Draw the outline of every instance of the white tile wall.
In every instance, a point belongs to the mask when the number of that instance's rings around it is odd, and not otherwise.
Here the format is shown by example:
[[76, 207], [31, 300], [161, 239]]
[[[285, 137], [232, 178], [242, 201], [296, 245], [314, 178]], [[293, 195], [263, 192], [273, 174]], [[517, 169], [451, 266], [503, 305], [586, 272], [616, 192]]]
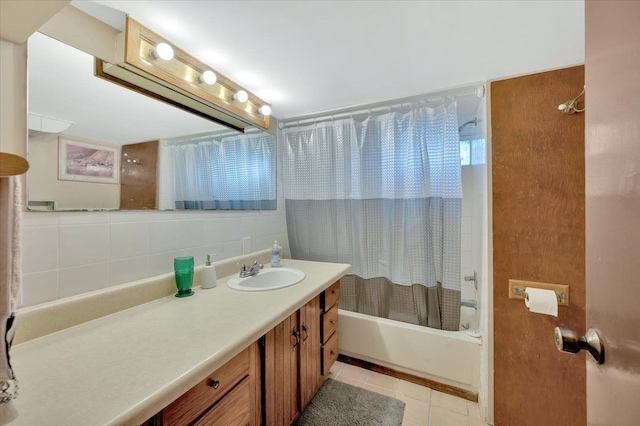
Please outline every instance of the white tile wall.
[[475, 271], [479, 273], [482, 269], [482, 257], [483, 225], [484, 221], [483, 212], [483, 200], [486, 195], [486, 187], [484, 177], [486, 170], [486, 165], [482, 165], [462, 166], [462, 173], [463, 196], [462, 213], [461, 258], [462, 275], [461, 294], [462, 299], [477, 299], [478, 294], [472, 282], [468, 282], [464, 281], [464, 275], [472, 275]]
[[22, 306], [28, 306], [173, 271], [173, 257], [192, 255], [197, 266], [205, 262], [207, 253], [217, 253], [216, 261], [241, 254], [241, 237], [250, 236], [253, 251], [271, 247], [275, 239], [283, 246], [285, 255], [289, 257], [289, 252], [283, 199], [278, 199], [278, 210], [265, 212], [160, 212], [156, 211], [140, 212], [67, 212], [63, 213], [27, 212], [23, 213], [23, 277]]
[[59, 264], [60, 268], [64, 268], [89, 264], [101, 262], [109, 259], [109, 247], [110, 243], [109, 234], [109, 224], [98, 223], [100, 224], [70, 225], [60, 225], [59, 230]]
[[59, 271], [59, 287], [58, 294], [60, 298], [70, 296], [89, 291], [97, 290], [108, 287], [109, 283], [109, 262], [101, 262], [78, 266], [68, 268], [61, 268]]

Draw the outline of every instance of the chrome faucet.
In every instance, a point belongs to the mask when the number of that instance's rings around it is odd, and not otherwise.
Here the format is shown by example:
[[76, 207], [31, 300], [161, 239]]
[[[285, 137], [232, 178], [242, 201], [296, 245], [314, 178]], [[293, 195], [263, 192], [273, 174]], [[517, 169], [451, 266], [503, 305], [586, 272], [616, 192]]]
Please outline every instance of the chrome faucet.
[[243, 263], [238, 263], [241, 267], [240, 274], [239, 272], [239, 277], [243, 278], [256, 275], [258, 274], [260, 270], [264, 268], [264, 266], [262, 263], [258, 263], [261, 258], [259, 258], [254, 261], [252, 266], [248, 269], [247, 270], [247, 266]]

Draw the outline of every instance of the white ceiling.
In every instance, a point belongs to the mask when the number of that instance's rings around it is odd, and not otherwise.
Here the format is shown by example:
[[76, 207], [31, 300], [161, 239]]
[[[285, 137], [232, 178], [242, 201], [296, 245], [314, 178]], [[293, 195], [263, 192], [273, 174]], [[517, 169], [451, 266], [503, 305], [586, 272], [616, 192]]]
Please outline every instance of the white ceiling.
[[[318, 112], [416, 95], [481, 81], [577, 64], [584, 62], [584, 1], [577, 1], [223, 1], [155, 1], [101, 0], [98, 3], [124, 12], [272, 104], [274, 116], [283, 119]], [[148, 121], [160, 116], [146, 109]], [[114, 18], [105, 14], [105, 21]]]

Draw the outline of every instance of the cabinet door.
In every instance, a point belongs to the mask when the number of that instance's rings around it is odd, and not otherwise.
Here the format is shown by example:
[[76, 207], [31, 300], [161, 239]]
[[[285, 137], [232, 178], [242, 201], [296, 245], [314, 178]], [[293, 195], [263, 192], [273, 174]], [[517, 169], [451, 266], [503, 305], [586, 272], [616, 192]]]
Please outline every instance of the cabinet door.
[[309, 302], [300, 310], [301, 326], [301, 337], [302, 341], [300, 366], [301, 408], [304, 409], [313, 397], [321, 383], [320, 370], [320, 356], [321, 352], [320, 347], [321, 343], [320, 328], [321, 309], [320, 308], [320, 297], [318, 296]]
[[265, 424], [271, 426], [288, 426], [297, 419], [301, 411], [299, 379], [300, 343], [299, 310], [279, 324], [265, 336]]
[[285, 333], [288, 333], [288, 343], [286, 340], [284, 349], [283, 347], [284, 357], [285, 394], [285, 425], [290, 424], [297, 419], [301, 412], [299, 379], [300, 375], [300, 360], [301, 338], [300, 323], [299, 319], [300, 311], [298, 311], [285, 320]]

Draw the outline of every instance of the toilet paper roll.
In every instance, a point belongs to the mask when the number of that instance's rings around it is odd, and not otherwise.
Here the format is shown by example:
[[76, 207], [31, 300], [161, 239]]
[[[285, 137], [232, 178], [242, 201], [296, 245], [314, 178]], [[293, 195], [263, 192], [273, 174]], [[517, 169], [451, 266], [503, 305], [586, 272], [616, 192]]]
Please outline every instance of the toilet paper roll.
[[543, 314], [558, 317], [558, 303], [556, 294], [553, 290], [549, 290], [536, 288], [526, 288], [525, 291], [529, 297], [524, 299], [526, 307], [529, 308], [530, 312]]

